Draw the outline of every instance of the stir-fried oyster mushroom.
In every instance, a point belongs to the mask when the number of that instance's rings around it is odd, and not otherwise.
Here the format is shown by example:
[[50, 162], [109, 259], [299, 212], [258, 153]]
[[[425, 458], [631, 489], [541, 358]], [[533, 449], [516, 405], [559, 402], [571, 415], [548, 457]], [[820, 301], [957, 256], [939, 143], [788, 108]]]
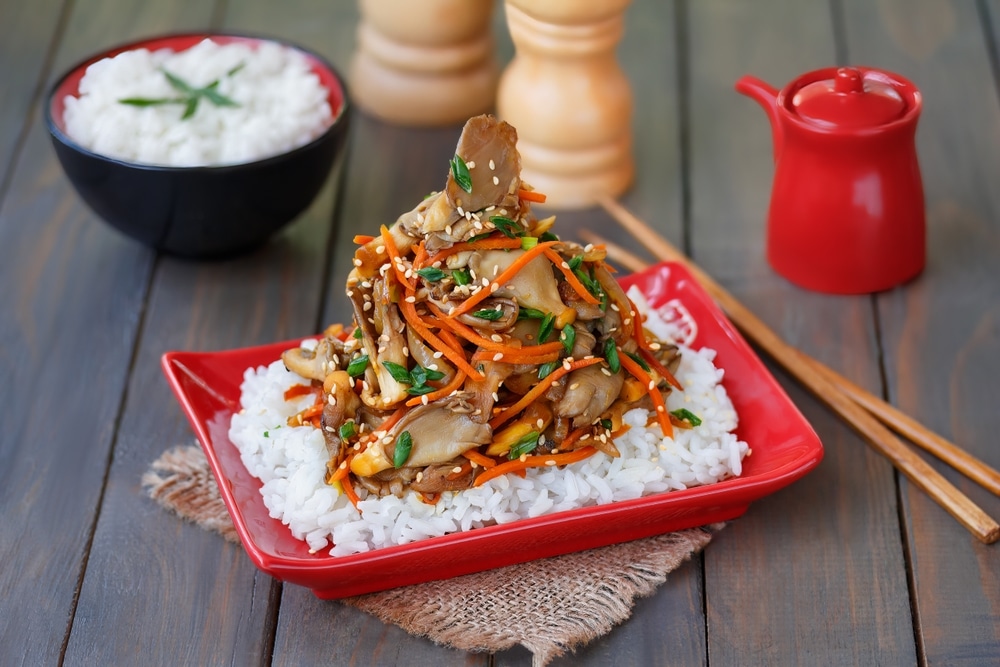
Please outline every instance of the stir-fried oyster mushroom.
[[610, 431], [622, 428], [624, 412], [637, 405], [652, 410], [666, 430], [670, 425], [655, 405], [670, 389], [665, 375], [676, 369], [677, 348], [648, 339], [641, 350], [635, 335], [645, 335], [629, 300], [604, 263], [604, 248], [561, 241], [549, 231], [554, 218], [536, 219], [530, 202], [543, 200], [521, 181], [515, 128], [490, 116], [479, 116], [466, 123], [440, 192], [433, 193], [375, 236], [360, 239], [346, 289], [354, 311], [353, 330], [331, 330], [315, 349], [295, 348], [282, 355], [287, 367], [323, 387], [323, 406], [319, 420], [329, 452], [328, 476], [364, 494], [419, 492], [429, 499], [479, 483], [501, 462], [559, 457], [559, 452], [584, 450], [618, 456]]

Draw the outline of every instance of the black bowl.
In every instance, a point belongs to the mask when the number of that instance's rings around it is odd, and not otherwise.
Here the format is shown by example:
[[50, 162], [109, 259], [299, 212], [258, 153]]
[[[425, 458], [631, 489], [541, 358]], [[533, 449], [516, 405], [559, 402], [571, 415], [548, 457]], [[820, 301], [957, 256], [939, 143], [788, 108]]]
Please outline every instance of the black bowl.
[[[60, 164], [81, 198], [102, 218], [124, 234], [167, 253], [192, 258], [214, 258], [234, 255], [257, 247], [297, 217], [315, 200], [345, 142], [351, 110], [343, 80], [330, 64], [317, 54], [282, 40], [244, 35], [202, 33], [161, 36], [123, 45], [91, 57], [72, 68], [51, 89], [43, 112]], [[209, 37], [219, 43], [272, 41], [302, 52], [327, 90], [334, 121], [324, 133], [310, 143], [285, 153], [248, 163], [221, 166], [175, 167], [137, 164], [103, 156], [81, 146], [66, 134], [63, 116], [65, 96], [78, 94], [79, 83], [90, 63], [137, 48], [184, 50]]]

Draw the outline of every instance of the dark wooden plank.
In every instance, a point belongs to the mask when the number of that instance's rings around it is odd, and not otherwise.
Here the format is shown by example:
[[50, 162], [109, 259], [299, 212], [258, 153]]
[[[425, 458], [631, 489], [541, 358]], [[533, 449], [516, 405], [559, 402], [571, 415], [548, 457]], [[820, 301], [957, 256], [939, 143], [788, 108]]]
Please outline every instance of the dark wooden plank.
[[[636, 1], [626, 11], [626, 31], [618, 50], [618, 59], [632, 86], [634, 105], [632, 123], [637, 177], [633, 186], [621, 197], [625, 205], [649, 222], [659, 233], [679, 244], [683, 244], [682, 130], [681, 125], [682, 99], [678, 59], [680, 46], [676, 40], [676, 2]], [[607, 635], [574, 653], [553, 661], [552, 665], [650, 665], [654, 664], [701, 665], [706, 658], [701, 559], [697, 558], [675, 571], [650, 599], [638, 601], [630, 618]], [[642, 243], [627, 235], [600, 210], [557, 211], [560, 235], [575, 239], [577, 229], [591, 229], [641, 255], [645, 252]], [[525, 665], [530, 663], [529, 653], [522, 649], [498, 654], [497, 663], [505, 665]]]
[[[907, 663], [915, 658], [896, 512], [893, 470], [799, 388], [779, 374], [792, 397], [813, 424], [826, 446], [826, 459], [808, 478], [752, 506], [744, 517], [725, 529], [704, 553], [710, 664], [793, 664], [818, 661], [831, 664]], [[749, 72], [779, 87], [802, 72], [836, 62], [830, 6], [825, 2], [753, 2], [689, 2], [691, 109], [691, 229], [693, 258], [790, 342], [879, 392], [878, 358], [869, 298], [826, 297], [794, 288], [771, 271], [764, 258], [765, 222], [773, 169], [770, 127], [761, 109], [732, 90], [738, 77]]]
[[[334, 174], [311, 209], [264, 248], [245, 257], [223, 262], [197, 263], [163, 257], [158, 263], [118, 437], [115, 460], [108, 474], [107, 488], [66, 659], [78, 664], [124, 664], [137, 654], [153, 664], [260, 664], [269, 660], [282, 585], [254, 568], [239, 546], [227, 544], [219, 537], [178, 521], [144, 498], [138, 481], [149, 465], [167, 447], [192, 442], [190, 430], [159, 371], [159, 356], [168, 349], [226, 349], [290, 338], [316, 330], [336, 188], [340, 180]], [[264, 3], [233, 5], [223, 25], [289, 38], [332, 55], [353, 29], [338, 19], [342, 6], [299, 1], [263, 17]], [[329, 26], [322, 34], [311, 31], [314, 24]], [[299, 34], [297, 25], [309, 26], [308, 34]], [[136, 618], [145, 630], [135, 633]], [[141, 542], [127, 536], [143, 534]]]
[[[3, 592], [0, 646], [15, 647], [25, 664], [54, 664], [58, 660], [90, 540], [105, 475], [153, 255], [104, 226], [80, 203], [61, 173], [39, 118], [31, 118], [31, 130], [0, 214], [0, 307], [5, 314], [0, 320], [0, 374], [5, 379], [0, 420], [6, 427], [1, 446], [0, 503], [5, 519], [0, 531], [5, 557], [0, 583]], [[104, 2], [77, 2], [55, 62], [54, 73], [62, 70], [114, 35], [122, 38], [153, 30], [190, 26], [201, 14], [195, 3], [148, 5], [126, 9]], [[4, 71], [32, 65], [3, 61]]]
[[[921, 3], [919, 13], [905, 2], [845, 2], [847, 46], [852, 60], [876, 64], [912, 79], [923, 93], [925, 106], [918, 129], [918, 147], [928, 213], [928, 266], [916, 282], [878, 298], [891, 399], [909, 413], [995, 467], [1000, 467], [1000, 451], [995, 444], [1000, 418], [995, 399], [1000, 383], [1000, 275], [1000, 194], [996, 188], [1000, 164], [993, 139], [1000, 131], [1000, 112], [984, 29], [973, 3]], [[903, 497], [922, 656], [928, 664], [969, 665], [994, 664], [1000, 659], [1000, 550], [977, 542], [935, 504], [904, 480]], [[945, 466], [935, 466], [995, 518], [1000, 516], [1000, 500]], [[1000, 4], [992, 2], [989, 10], [995, 22], [1000, 14]], [[985, 26], [997, 40], [997, 24]]]
[[0, 79], [0, 97], [4, 102], [0, 107], [0, 189], [10, 171], [18, 143], [29, 126], [32, 113], [36, 111], [49, 54], [57, 37], [60, 17], [65, 5], [61, 0], [48, 0], [32, 5], [6, 0], [1, 0], [0, 5], [0, 57], [2, 72]]

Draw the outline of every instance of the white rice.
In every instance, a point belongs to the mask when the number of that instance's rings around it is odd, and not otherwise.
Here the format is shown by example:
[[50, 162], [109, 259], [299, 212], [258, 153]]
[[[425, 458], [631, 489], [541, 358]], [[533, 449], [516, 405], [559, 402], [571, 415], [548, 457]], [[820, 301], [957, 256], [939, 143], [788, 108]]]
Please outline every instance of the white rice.
[[[309, 143], [329, 127], [333, 119], [325, 89], [302, 52], [266, 40], [253, 47], [243, 43], [220, 44], [208, 39], [184, 51], [136, 49], [91, 64], [79, 84], [80, 97], [66, 96], [64, 117], [67, 134], [81, 145], [97, 153], [129, 162], [171, 166], [199, 166], [243, 163], [279, 154]], [[153, 99], [178, 98], [179, 92], [171, 86], [163, 72], [167, 71], [195, 87], [203, 87], [218, 79], [218, 92], [237, 103], [237, 107], [220, 107], [202, 98], [193, 117], [182, 119], [185, 109], [183, 103], [140, 107], [121, 103], [121, 99], [134, 98]]]
[[[705, 348], [697, 351], [682, 345], [682, 360], [676, 376], [686, 390], [668, 395], [668, 410], [686, 408], [703, 420], [693, 429], [674, 429], [674, 438], [664, 438], [657, 423], [645, 427], [650, 414], [641, 409], [627, 412], [624, 419], [632, 428], [614, 441], [622, 456], [613, 459], [602, 453], [563, 468], [531, 468], [524, 479], [512, 475], [502, 476], [473, 489], [443, 494], [437, 505], [424, 504], [414, 492], [397, 497], [363, 497], [357, 510], [338, 490], [323, 483], [328, 457], [322, 433], [313, 427], [286, 427], [287, 418], [308, 407], [315, 398], [308, 396], [285, 402], [283, 390], [306, 380], [286, 369], [281, 361], [246, 371], [242, 388], [242, 412], [233, 416], [230, 433], [248, 470], [263, 481], [262, 496], [271, 516], [288, 526], [297, 538], [305, 540], [313, 552], [328, 549], [332, 556], [342, 556], [519, 519], [709, 484], [740, 474], [748, 446], [733, 434], [738, 417], [722, 383], [723, 371], [714, 366], [715, 351]], [[666, 322], [652, 314], [645, 326], [673, 340], [692, 325], [672, 317]], [[632, 297], [641, 308], [644, 303], [634, 292]]]

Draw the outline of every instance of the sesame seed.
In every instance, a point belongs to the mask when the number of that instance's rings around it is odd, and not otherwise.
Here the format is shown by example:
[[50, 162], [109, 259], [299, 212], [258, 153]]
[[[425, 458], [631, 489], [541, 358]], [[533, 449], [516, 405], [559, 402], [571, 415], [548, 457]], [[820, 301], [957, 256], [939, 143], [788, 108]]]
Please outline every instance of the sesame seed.
[[557, 465], [557, 461], [550, 459], [545, 461], [545, 466], [549, 466], [549, 467]]
[[363, 306], [363, 311], [367, 311], [371, 309], [372, 305], [370, 301], [366, 301]]
[[503, 337], [501, 335], [497, 334], [491, 334], [490, 339], [494, 342], [495, 342], [499, 343], [503, 341]]
[[421, 401], [422, 405], [427, 405], [429, 402], [429, 398], [427, 394], [423, 394], [422, 396], [421, 394]]
[[465, 212], [462, 206], [457, 206], [457, 208], [456, 209], [459, 214], [459, 215], [464, 216], [465, 214]]
[[649, 345], [650, 349], [656, 351], [660, 350], [661, 348], [660, 344], [656, 342], [651, 342]]
[[387, 251], [384, 245], [377, 245], [375, 249], [377, 254], [383, 254]]
[[485, 212], [490, 212], [496, 209], [496, 207], [495, 205], [491, 205], [484, 209]]
[[497, 276], [499, 273], [499, 265], [495, 265], [493, 269], [493, 276]]
[[331, 433], [336, 431], [337, 430], [330, 426], [327, 426], [323, 429], [326, 431]]
[[415, 303], [417, 298], [413, 295], [409, 296], [408, 296], [403, 300], [409, 303]]
[[460, 466], [456, 466], [452, 469], [452, 473], [457, 474], [461, 473], [462, 472], [462, 468]]
[[354, 266], [358, 267], [362, 266], [363, 263], [361, 259], [357, 258], [356, 257], [353, 261]]
[[499, 213], [501, 216], [505, 216], [509, 213], [508, 212], [505, 208], [501, 208], [500, 210], [499, 208]]
[[422, 213], [418, 212], [416, 216], [417, 222], [420, 223], [424, 223], [425, 219], [425, 217]]
[[612, 310], [616, 312], [620, 312], [620, 309], [616, 303], [612, 303], [611, 306]]
[[409, 350], [407, 346], [403, 346], [402, 350], [404, 356], [409, 356]]
[[499, 284], [495, 283], [493, 283], [490, 287], [490, 292], [492, 293], [498, 291], [499, 287]]
[[497, 176], [493, 176], [493, 181], [494, 185], [499, 185], [499, 179]]
[[539, 446], [543, 445], [546, 441], [546, 438], [544, 434], [540, 434], [542, 435], [539, 435], [538, 444]]
[[629, 325], [631, 322], [632, 321], [631, 318], [626, 318], [623, 320], [623, 324], [625, 325]]
[[561, 262], [561, 267], [565, 269], [569, 269], [570, 268], [568, 263], [566, 261], [562, 261], [564, 262]]
[[519, 457], [519, 461], [523, 463], [524, 462], [527, 460], [527, 454], [523, 454]]
[[439, 359], [443, 356], [443, 352], [439, 351], [435, 351], [432, 356], [435, 358]]
[[472, 169], [474, 169], [476, 165], [475, 161], [470, 161], [466, 163], [467, 168], [471, 170]]
[[495, 170], [495, 163], [493, 159], [490, 159], [489, 164], [489, 169], [492, 170], [490, 171]]
[[601, 370], [601, 372], [607, 376], [611, 376], [612, 374], [609, 369], [605, 368], [602, 365]]
[[408, 268], [406, 268], [404, 275], [407, 279], [412, 278], [413, 274], [413, 273], [412, 269]]
[[354, 293], [353, 290], [347, 290], [346, 295], [347, 293], [348, 298], [353, 298]]
[[481, 282], [483, 287], [489, 286], [490, 282], [488, 278], [484, 277], [483, 277]]
[[544, 426], [544, 421], [541, 417], [536, 420], [536, 426], [541, 430]]
[[590, 433], [586, 433], [581, 436], [580, 441], [583, 441], [588, 439], [592, 436], [591, 435]]
[[493, 361], [500, 361], [503, 357], [503, 353], [499, 352], [493, 356]]
[[337, 402], [336, 397], [332, 394], [330, 394], [328, 398], [328, 403], [332, 406], [336, 406]]
[[494, 402], [497, 402], [499, 399], [498, 393], [497, 392], [493, 392], [492, 394], [492, 398]]
[[580, 387], [579, 383], [574, 383], [570, 385], [569, 389], [571, 390], [575, 390]]
[[416, 477], [416, 481], [419, 482], [422, 480], [424, 475], [422, 471], [421, 471], [417, 473]]
[[352, 448], [356, 451], [360, 451], [361, 450], [361, 446], [360, 441], [359, 443], [355, 443]]
[[651, 391], [655, 388], [655, 382], [652, 380], [649, 381], [647, 388], [650, 392]]
[[665, 411], [665, 407], [661, 405], [659, 406], [657, 406], [657, 412], [662, 413], [666, 412]]

